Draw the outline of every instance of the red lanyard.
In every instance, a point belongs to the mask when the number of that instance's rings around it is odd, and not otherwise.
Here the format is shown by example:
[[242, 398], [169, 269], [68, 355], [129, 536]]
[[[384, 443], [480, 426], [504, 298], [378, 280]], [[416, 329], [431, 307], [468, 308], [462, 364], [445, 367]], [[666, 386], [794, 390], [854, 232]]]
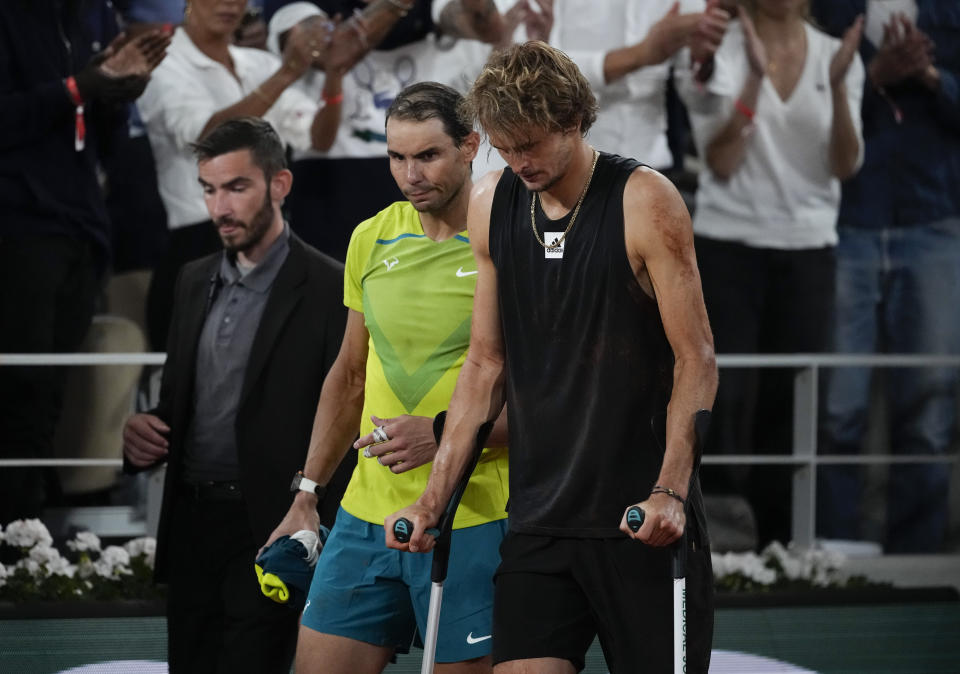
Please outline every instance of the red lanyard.
[[71, 100], [75, 107], [75, 149], [78, 153], [84, 149], [86, 131], [85, 127], [84, 112], [84, 102], [74, 77], [70, 76], [64, 81]]

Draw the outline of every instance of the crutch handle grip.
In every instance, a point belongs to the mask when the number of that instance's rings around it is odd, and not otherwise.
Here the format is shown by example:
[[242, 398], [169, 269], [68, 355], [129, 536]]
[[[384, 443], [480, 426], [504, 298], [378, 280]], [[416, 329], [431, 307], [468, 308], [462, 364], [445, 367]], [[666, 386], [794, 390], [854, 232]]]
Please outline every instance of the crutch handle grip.
[[[393, 530], [395, 538], [401, 543], [405, 543], [409, 541], [412, 535], [414, 528], [413, 524], [406, 518], [400, 518], [394, 522]], [[439, 529], [435, 528], [428, 528], [425, 533], [435, 538], [439, 536]]]
[[[672, 565], [672, 574], [675, 579], [683, 578], [685, 575], [686, 559], [686, 532], [678, 541], [673, 544]], [[645, 520], [645, 511], [638, 506], [631, 506], [627, 511], [626, 516], [627, 526], [635, 533], [640, 529]]]
[[643, 509], [637, 506], [632, 506], [627, 510], [626, 517], [626, 522], [628, 527], [635, 533], [642, 527], [645, 519], [645, 513]]

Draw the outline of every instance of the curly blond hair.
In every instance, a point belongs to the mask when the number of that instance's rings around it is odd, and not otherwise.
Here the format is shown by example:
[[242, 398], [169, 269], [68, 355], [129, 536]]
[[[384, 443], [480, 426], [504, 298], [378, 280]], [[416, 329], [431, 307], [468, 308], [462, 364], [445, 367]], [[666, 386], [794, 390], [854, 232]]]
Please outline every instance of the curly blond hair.
[[598, 104], [589, 84], [574, 62], [563, 52], [540, 41], [519, 44], [492, 54], [464, 100], [464, 113], [467, 118], [478, 122], [486, 133], [493, 132], [517, 139], [524, 137], [531, 128], [540, 128], [550, 132], [561, 132], [577, 127], [584, 136], [596, 119]]

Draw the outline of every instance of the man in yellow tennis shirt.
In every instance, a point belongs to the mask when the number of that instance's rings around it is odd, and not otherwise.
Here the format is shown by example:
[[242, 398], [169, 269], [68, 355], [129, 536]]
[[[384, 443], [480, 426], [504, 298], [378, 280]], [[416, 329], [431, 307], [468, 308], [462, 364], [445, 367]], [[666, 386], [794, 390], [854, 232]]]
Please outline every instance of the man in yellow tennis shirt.
[[[350, 309], [342, 347], [322, 389], [305, 468], [295, 481], [298, 491], [291, 509], [270, 540], [303, 528], [316, 529], [316, 501], [352, 438], [361, 433], [353, 448], [363, 452], [343, 499], [337, 519], [318, 562], [301, 622], [296, 666], [297, 672], [351, 673], [380, 672], [397, 652], [407, 652], [418, 626], [424, 632], [430, 591], [430, 556], [401, 553], [384, 547], [384, 518], [423, 492], [436, 448], [432, 430], [433, 417], [447, 407], [468, 348], [476, 268], [466, 232], [466, 210], [471, 187], [471, 163], [478, 149], [479, 136], [459, 114], [461, 96], [447, 86], [426, 82], [407, 87], [387, 111], [386, 134], [392, 174], [408, 201], [395, 203], [356, 228], [349, 244], [345, 273], [344, 303]], [[454, 521], [451, 557], [445, 591], [457, 600], [446, 603], [441, 612], [436, 670], [451, 673], [489, 672], [494, 572], [499, 562], [498, 548], [506, 530], [507, 472], [506, 423], [499, 420], [465, 492]]]

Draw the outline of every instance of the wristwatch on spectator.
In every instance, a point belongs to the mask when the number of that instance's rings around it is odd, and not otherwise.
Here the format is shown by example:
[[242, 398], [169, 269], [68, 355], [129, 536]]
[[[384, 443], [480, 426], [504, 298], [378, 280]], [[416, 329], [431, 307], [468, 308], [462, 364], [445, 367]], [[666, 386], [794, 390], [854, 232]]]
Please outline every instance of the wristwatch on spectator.
[[304, 476], [302, 469], [296, 473], [291, 484], [290, 491], [293, 492], [302, 491], [314, 494], [321, 500], [324, 496], [326, 491], [326, 487], [320, 485], [316, 482]]

